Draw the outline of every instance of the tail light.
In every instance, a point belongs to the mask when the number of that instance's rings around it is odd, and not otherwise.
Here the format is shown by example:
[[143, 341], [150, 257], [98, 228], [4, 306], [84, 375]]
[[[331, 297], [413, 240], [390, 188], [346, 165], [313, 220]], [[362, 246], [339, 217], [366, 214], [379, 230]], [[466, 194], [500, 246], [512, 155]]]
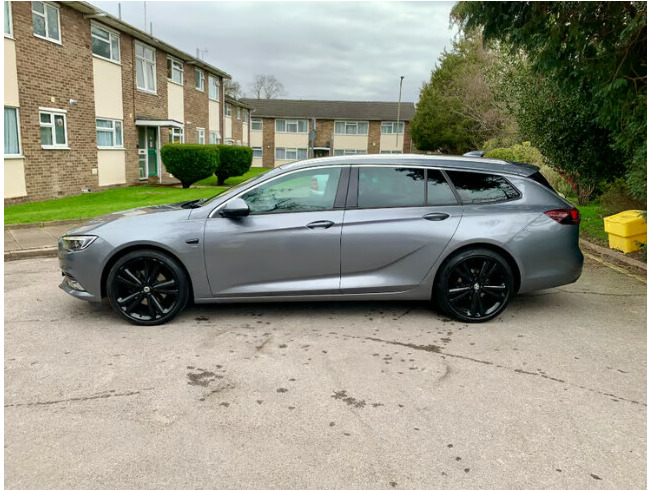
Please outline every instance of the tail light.
[[581, 221], [581, 218], [579, 210], [575, 208], [569, 209], [557, 209], [545, 211], [544, 214], [548, 216], [555, 221], [561, 224], [575, 225], [579, 225]]

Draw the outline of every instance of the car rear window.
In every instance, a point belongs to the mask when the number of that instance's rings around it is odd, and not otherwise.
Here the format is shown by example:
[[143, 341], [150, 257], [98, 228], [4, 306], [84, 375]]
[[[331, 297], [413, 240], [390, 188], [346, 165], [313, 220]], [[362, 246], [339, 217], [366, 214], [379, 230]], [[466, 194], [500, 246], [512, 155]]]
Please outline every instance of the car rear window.
[[496, 175], [470, 172], [452, 171], [446, 172], [456, 189], [462, 202], [465, 203], [476, 203], [499, 202], [519, 198], [520, 194], [515, 187], [504, 178]]

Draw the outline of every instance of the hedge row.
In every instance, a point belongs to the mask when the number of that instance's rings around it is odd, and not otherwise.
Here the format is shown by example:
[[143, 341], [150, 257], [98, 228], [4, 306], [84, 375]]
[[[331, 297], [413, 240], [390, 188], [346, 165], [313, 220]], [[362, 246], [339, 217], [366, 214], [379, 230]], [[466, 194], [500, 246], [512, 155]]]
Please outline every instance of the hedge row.
[[217, 175], [219, 185], [222, 185], [227, 178], [242, 175], [248, 171], [252, 163], [253, 153], [251, 148], [238, 146], [221, 145], [184, 144], [171, 143], [163, 146], [161, 150], [161, 156], [163, 164], [168, 172], [181, 181], [183, 188], [188, 188], [193, 183], [208, 177], [213, 174]]

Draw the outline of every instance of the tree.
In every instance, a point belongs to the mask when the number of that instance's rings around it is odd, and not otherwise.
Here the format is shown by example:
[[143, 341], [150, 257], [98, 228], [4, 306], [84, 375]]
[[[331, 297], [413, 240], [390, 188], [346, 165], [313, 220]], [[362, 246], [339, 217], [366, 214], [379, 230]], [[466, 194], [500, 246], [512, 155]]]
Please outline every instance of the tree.
[[462, 153], [468, 150], [479, 148], [482, 142], [488, 139], [516, 133], [516, 129], [512, 120], [493, 96], [490, 74], [495, 68], [497, 57], [493, 50], [484, 48], [480, 37], [463, 37], [452, 44], [452, 50], [441, 55], [438, 66], [432, 71], [430, 81], [422, 87], [414, 118], [411, 124], [411, 134], [417, 148], [423, 150]]
[[232, 80], [224, 80], [224, 92], [226, 96], [236, 99], [238, 99], [244, 96], [240, 83]]
[[275, 99], [286, 94], [283, 84], [273, 75], [261, 75], [259, 74], [255, 76], [251, 86], [251, 91], [254, 98], [261, 99]]
[[253, 152], [252, 148], [243, 146], [223, 145], [218, 145], [220, 156], [220, 160], [215, 172], [218, 179], [217, 185], [224, 185], [227, 178], [236, 176], [240, 176], [246, 173], [251, 167], [253, 156]]
[[215, 145], [191, 144], [168, 143], [161, 148], [161, 157], [166, 170], [176, 178], [181, 181], [183, 188], [189, 188], [191, 184], [210, 176], [217, 170], [219, 163], [219, 148]]
[[622, 153], [627, 169], [628, 182], [637, 195], [646, 197], [647, 119], [647, 6], [645, 2], [546, 2], [484, 2], [459, 2], [452, 11], [452, 17], [466, 33], [481, 29], [485, 42], [498, 41], [509, 47], [513, 53], [523, 52], [527, 55], [532, 72], [554, 84], [563, 95], [580, 94], [581, 102], [590, 106], [592, 114], [611, 135], [610, 144]]

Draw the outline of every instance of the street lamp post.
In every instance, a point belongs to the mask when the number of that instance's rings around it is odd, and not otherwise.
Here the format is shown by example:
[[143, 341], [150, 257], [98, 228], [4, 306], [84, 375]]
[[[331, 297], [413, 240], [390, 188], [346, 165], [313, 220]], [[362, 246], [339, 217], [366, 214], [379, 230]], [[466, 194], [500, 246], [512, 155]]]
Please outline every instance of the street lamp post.
[[397, 120], [396, 135], [396, 145], [398, 148], [399, 142], [399, 131], [400, 115], [401, 101], [402, 85], [404, 77], [405, 76], [401, 76], [400, 79], [399, 97], [398, 102]]

